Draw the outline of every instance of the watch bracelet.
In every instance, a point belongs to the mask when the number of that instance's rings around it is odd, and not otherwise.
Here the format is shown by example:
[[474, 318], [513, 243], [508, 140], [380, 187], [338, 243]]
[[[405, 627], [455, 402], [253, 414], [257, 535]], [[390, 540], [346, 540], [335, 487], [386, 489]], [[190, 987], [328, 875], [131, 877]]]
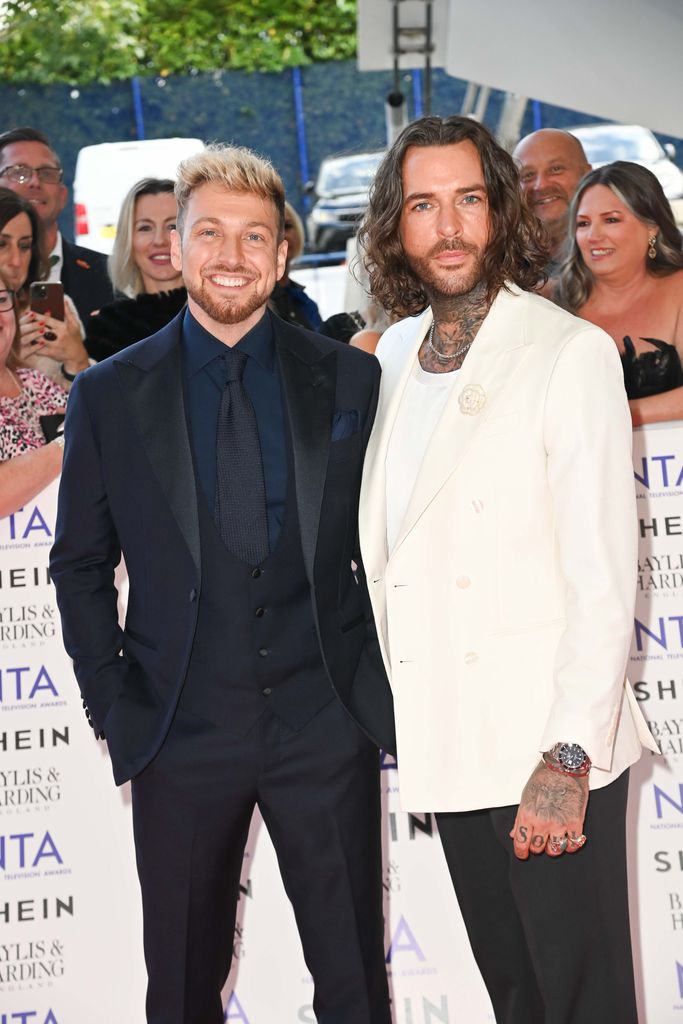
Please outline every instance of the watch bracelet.
[[570, 769], [563, 765], [552, 755], [551, 751], [542, 752], [542, 759], [545, 765], [551, 770], [559, 774], [575, 777], [584, 777], [589, 774], [591, 766], [590, 758], [586, 755], [581, 765], [575, 769]]

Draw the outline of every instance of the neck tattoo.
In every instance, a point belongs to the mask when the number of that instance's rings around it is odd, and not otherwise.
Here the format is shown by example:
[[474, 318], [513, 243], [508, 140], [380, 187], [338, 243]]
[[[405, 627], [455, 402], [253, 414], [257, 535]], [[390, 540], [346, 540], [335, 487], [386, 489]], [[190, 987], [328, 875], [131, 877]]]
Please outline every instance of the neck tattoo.
[[453, 353], [447, 354], [439, 350], [434, 344], [434, 338], [436, 325], [436, 321], [433, 320], [428, 333], [427, 341], [427, 345], [429, 349], [441, 363], [447, 363], [459, 358], [463, 358], [471, 346], [475, 338], [473, 338], [461, 344]]

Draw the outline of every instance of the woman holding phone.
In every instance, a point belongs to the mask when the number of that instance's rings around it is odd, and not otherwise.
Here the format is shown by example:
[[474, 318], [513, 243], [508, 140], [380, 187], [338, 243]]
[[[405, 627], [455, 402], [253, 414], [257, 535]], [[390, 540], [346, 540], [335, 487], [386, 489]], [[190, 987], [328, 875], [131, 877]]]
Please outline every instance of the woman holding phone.
[[0, 189], [0, 270], [16, 297], [21, 337], [20, 355], [25, 364], [41, 371], [68, 389], [75, 375], [90, 364], [83, 340], [84, 332], [76, 311], [68, 297], [64, 297], [61, 285], [46, 282], [40, 286], [46, 290], [44, 300], [33, 289], [34, 301], [38, 309], [31, 309], [31, 285], [43, 281], [47, 270], [42, 253], [42, 235], [40, 223], [31, 204], [10, 189]]
[[36, 495], [58, 476], [61, 469], [63, 437], [59, 436], [52, 442], [46, 443], [45, 420], [63, 415], [67, 398], [65, 390], [45, 375], [22, 364], [20, 357], [21, 338], [18, 326], [15, 291], [8, 286], [8, 281], [0, 273], [0, 517], [11, 514]]

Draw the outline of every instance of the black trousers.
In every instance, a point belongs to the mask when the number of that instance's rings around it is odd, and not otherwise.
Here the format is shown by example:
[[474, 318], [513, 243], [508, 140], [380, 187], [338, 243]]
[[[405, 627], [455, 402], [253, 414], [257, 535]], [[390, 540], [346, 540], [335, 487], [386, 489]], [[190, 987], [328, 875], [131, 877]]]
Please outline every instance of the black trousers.
[[[143, 904], [145, 958], [148, 972], [147, 1024], [224, 1024], [220, 994], [230, 967], [243, 855], [254, 806], [258, 806], [274, 846], [286, 892], [293, 905], [306, 962], [314, 981], [314, 1008], [319, 1024], [391, 1024], [383, 942], [379, 764], [378, 753], [335, 698], [299, 732], [294, 732], [267, 712], [244, 739], [230, 735], [223, 729], [180, 709], [160, 753], [132, 784], [135, 847]], [[263, 1016], [263, 1024], [278, 1020], [280, 1007]], [[263, 964], [263, 985], [267, 991], [269, 965]]]
[[613, 783], [590, 794], [584, 829], [589, 841], [578, 853], [551, 858], [543, 853], [520, 862], [514, 855], [509, 833], [516, 817], [516, 805], [475, 812], [436, 814], [442, 844], [473, 952], [491, 999], [497, 1024], [637, 1024], [628, 906], [625, 825], [628, 778], [628, 771]]

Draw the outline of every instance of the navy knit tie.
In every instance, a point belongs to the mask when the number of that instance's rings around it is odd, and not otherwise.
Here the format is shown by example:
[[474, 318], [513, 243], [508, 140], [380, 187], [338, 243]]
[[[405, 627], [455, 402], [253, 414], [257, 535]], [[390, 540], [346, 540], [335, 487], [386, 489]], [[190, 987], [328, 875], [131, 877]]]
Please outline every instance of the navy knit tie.
[[218, 416], [216, 444], [216, 484], [214, 517], [223, 542], [232, 553], [251, 565], [257, 565], [269, 555], [268, 531], [263, 466], [255, 412], [242, 380], [248, 356], [232, 348], [227, 348], [223, 356], [225, 375], [225, 386]]

